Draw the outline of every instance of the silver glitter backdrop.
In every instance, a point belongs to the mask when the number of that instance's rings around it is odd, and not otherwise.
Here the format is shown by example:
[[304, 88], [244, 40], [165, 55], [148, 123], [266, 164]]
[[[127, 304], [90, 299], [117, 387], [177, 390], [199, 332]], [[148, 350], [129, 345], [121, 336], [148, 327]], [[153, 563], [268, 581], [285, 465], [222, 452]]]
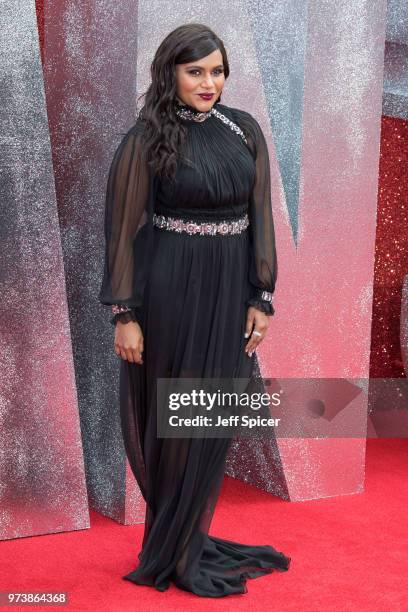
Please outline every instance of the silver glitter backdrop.
[[126, 459], [120, 428], [119, 409], [119, 360], [113, 349], [113, 327], [109, 324], [110, 311], [99, 304], [98, 295], [102, 277], [104, 238], [103, 232], [104, 204], [108, 169], [121, 135], [133, 122], [134, 99], [136, 92], [136, 60], [137, 56], [138, 4], [133, 1], [118, 3], [95, 1], [66, 0], [59, 2], [46, 0], [44, 6], [45, 36], [44, 73], [64, 258], [69, 307], [89, 500], [94, 509], [123, 523], [144, 521], [144, 502]]
[[[386, 10], [385, 0], [324, 0], [238, 1], [197, 3], [179, 0], [110, 3], [106, 1], [44, 1], [45, 36], [44, 73], [49, 129], [46, 123], [38, 49], [27, 55], [22, 28], [25, 22], [32, 40], [37, 36], [33, 3], [24, 3], [7, 21], [8, 40], [0, 47], [11, 74], [12, 59], [22, 57], [13, 86], [21, 96], [1, 91], [3, 120], [10, 130], [3, 130], [10, 164], [5, 167], [2, 189], [19, 214], [3, 216], [8, 248], [2, 250], [6, 273], [3, 307], [7, 333], [2, 337], [7, 387], [1, 403], [18, 402], [19, 411], [5, 412], [8, 426], [27, 428], [27, 435], [15, 452], [15, 464], [29, 472], [44, 469], [48, 493], [58, 476], [61, 493], [76, 503], [74, 507], [56, 496], [75, 528], [82, 527], [86, 500], [83, 484], [69, 332], [72, 342], [88, 491], [91, 506], [123, 523], [142, 521], [145, 506], [128, 467], [121, 437], [118, 404], [119, 361], [113, 350], [113, 330], [109, 312], [97, 303], [103, 264], [103, 212], [107, 173], [114, 149], [133, 120], [136, 98], [148, 87], [152, 57], [162, 38], [178, 25], [194, 21], [210, 25], [225, 42], [232, 70], [223, 95], [223, 103], [250, 111], [259, 121], [267, 138], [271, 160], [272, 196], [280, 270], [275, 300], [277, 314], [271, 321], [269, 334], [257, 352], [263, 375], [269, 377], [367, 377], [370, 341], [377, 180]], [[364, 440], [283, 440], [259, 444], [239, 439], [228, 456], [227, 473], [287, 499], [301, 500], [362, 491], [364, 475]], [[44, 450], [64, 440], [65, 455], [44, 463]], [[39, 428], [24, 417], [41, 408], [45, 412]], [[70, 325], [67, 319], [59, 239], [62, 243]], [[51, 141], [60, 228], [59, 237], [49, 145]], [[69, 462], [71, 483], [60, 477]], [[18, 360], [25, 348], [24, 371]], [[35, 450], [27, 453], [26, 438]], [[30, 408], [23, 401], [29, 394]]]
[[[151, 59], [164, 36], [184, 22], [205, 22], [224, 39], [232, 69], [222, 97], [225, 103], [250, 111], [262, 125], [270, 149], [273, 205], [281, 270], [275, 300], [277, 315], [271, 322], [271, 330], [258, 352], [263, 375], [277, 377], [329, 376], [364, 377], [368, 374], [374, 253], [377, 179], [386, 6], [384, 0], [254, 2], [247, 0], [234, 1], [232, 20], [231, 2], [153, 1], [146, 2], [88, 3], [85, 9], [80, 2], [46, 3], [46, 81], [68, 291], [81, 414], [90, 498], [95, 507], [125, 522], [142, 519], [142, 501], [132, 486], [119, 429], [117, 386], [118, 361], [112, 347], [113, 332], [95, 300], [101, 278], [103, 198], [108, 167], [119, 133], [131, 123], [136, 99], [149, 85]], [[364, 477], [364, 440], [279, 440], [260, 443], [237, 440], [227, 460], [227, 473], [287, 499], [299, 500], [361, 491]], [[348, 410], [362, 409], [352, 404]]]
[[1, 67], [0, 112], [2, 128], [0, 134], [1, 156], [0, 187], [1, 209], [1, 333], [0, 338], [1, 380], [0, 403], [1, 441], [0, 466], [0, 538], [4, 539], [80, 529], [89, 527], [89, 519], [71, 342], [52, 161], [34, 2], [30, 0], [2, 0], [0, 16], [0, 63]]
[[383, 114], [404, 119], [408, 119], [408, 3], [404, 0], [388, 0], [387, 5], [387, 14], [386, 39], [384, 61], [384, 84], [383, 107]]
[[[274, 377], [368, 377], [372, 302], [378, 168], [386, 7], [385, 0], [255, 2], [242, 0], [234, 3], [234, 16], [231, 20], [231, 3], [150, 2], [139, 5], [138, 85], [140, 94], [148, 86], [150, 61], [157, 46], [165, 34], [184, 21], [198, 21], [210, 25], [225, 41], [232, 72], [223, 93], [223, 102], [248, 110], [260, 121], [268, 141], [271, 159], [272, 197], [276, 227], [280, 273], [275, 299], [277, 310], [268, 337], [258, 350], [263, 376]], [[228, 458], [227, 473], [288, 499], [298, 500], [361, 492], [364, 479], [365, 440], [286, 440], [255, 445], [242, 440], [236, 442]], [[365, 410], [365, 406], [351, 403], [347, 410]]]

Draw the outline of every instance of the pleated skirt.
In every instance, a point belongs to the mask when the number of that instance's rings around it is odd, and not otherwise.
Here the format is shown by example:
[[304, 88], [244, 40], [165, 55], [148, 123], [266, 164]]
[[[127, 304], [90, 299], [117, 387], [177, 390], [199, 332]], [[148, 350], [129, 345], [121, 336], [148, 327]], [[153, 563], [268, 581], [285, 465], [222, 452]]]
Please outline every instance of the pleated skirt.
[[276, 571], [287, 571], [291, 558], [269, 545], [249, 545], [214, 537], [208, 533], [224, 474], [226, 457], [232, 438], [158, 438], [157, 433], [157, 378], [250, 378], [254, 372], [256, 356], [248, 357], [244, 350], [247, 340], [244, 336], [247, 310], [245, 303], [252, 293], [248, 280], [249, 252], [249, 236], [247, 230], [235, 235], [193, 235], [155, 228], [155, 249], [140, 321], [144, 339], [143, 365], [122, 361], [120, 377], [120, 404], [122, 432], [128, 460], [146, 502], [145, 530], [137, 568], [122, 577], [137, 584], [150, 585], [161, 591], [167, 590], [171, 580], [180, 588], [204, 597], [220, 597], [235, 593], [247, 593], [246, 579]]

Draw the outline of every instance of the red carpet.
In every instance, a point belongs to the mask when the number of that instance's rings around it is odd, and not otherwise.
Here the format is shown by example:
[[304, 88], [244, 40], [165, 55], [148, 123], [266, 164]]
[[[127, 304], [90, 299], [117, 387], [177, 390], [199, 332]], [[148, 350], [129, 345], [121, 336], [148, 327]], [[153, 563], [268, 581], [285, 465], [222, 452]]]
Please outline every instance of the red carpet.
[[[143, 526], [122, 526], [96, 513], [91, 514], [91, 529], [45, 536], [17, 539], [1, 543], [1, 578], [0, 591], [68, 591], [70, 604], [58, 609], [112, 611], [139, 610], [143, 611], [209, 609], [275, 610], [279, 612], [294, 610], [304, 612], [321, 610], [398, 611], [407, 609], [406, 577], [408, 573], [408, 531], [407, 522], [408, 482], [407, 478], [408, 440], [376, 440], [370, 439], [367, 446], [366, 492], [362, 494], [305, 502], [286, 502], [226, 476], [210, 531], [214, 535], [247, 543], [270, 544], [292, 557], [291, 567], [287, 573], [273, 573], [247, 581], [248, 593], [219, 599], [201, 598], [172, 586], [164, 593], [124, 581], [121, 577], [136, 566]], [[35, 610], [46, 610], [50, 607], [34, 606]]]

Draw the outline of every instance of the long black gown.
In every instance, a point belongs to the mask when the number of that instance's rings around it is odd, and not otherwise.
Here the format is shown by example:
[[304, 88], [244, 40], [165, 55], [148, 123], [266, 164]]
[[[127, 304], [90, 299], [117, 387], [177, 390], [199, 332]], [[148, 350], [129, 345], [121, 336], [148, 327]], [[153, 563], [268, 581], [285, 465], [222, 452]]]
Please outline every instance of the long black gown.
[[[144, 333], [143, 365], [121, 360], [120, 383], [120, 408], [122, 432], [127, 456], [146, 503], [145, 531], [137, 568], [122, 578], [164, 591], [172, 581], [180, 588], [205, 597], [219, 597], [234, 593], [247, 593], [246, 580], [275, 570], [284, 571], [289, 568], [291, 558], [269, 545], [249, 545], [210, 536], [208, 532], [224, 473], [225, 461], [231, 438], [158, 438], [156, 434], [156, 378], [251, 377], [256, 363], [256, 352], [250, 357], [243, 351], [247, 340], [244, 336], [247, 308], [251, 304], [269, 315], [275, 313], [272, 304], [262, 299], [262, 291], [274, 292], [277, 273], [275, 238], [271, 206], [269, 157], [265, 138], [257, 121], [247, 112], [216, 102], [215, 111], [200, 122], [184, 116], [178, 117], [187, 130], [183, 160], [179, 161], [175, 183], [157, 178], [144, 159], [142, 151], [143, 122], [139, 118], [123, 138], [116, 150], [110, 170], [106, 196], [105, 230], [106, 248], [104, 275], [99, 298], [103, 304], [129, 306], [129, 315], [118, 315], [125, 321], [137, 319]], [[172, 231], [153, 224], [153, 214], [200, 221], [235, 220], [248, 212], [250, 226], [240, 234], [203, 235]], [[197, 112], [188, 105], [178, 105], [181, 109]]]

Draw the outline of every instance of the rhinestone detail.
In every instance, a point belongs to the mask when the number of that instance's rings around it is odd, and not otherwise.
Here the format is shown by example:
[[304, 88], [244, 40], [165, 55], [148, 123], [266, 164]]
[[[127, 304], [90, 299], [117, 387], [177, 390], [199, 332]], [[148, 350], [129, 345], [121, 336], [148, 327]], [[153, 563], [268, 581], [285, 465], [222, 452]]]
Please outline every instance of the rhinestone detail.
[[234, 131], [239, 135], [241, 136], [245, 143], [247, 143], [247, 140], [243, 132], [239, 126], [237, 125], [231, 120], [214, 108], [212, 108], [210, 112], [227, 125]]
[[201, 122], [207, 119], [212, 114], [211, 110], [202, 112], [192, 110], [183, 106], [176, 109], [176, 114], [182, 118], [188, 120], [192, 120], [197, 122]]
[[270, 292], [266, 291], [262, 291], [261, 296], [260, 296], [262, 300], [269, 301], [267, 302], [272, 302], [272, 298], [273, 294]]
[[175, 110], [177, 115], [184, 119], [191, 120], [198, 122], [204, 121], [212, 115], [220, 120], [227, 125], [234, 131], [247, 143], [247, 140], [241, 128], [231, 120], [223, 114], [213, 107], [210, 111], [202, 112], [196, 112], [189, 109], [185, 107], [180, 107]]
[[114, 315], [122, 313], [131, 311], [131, 308], [125, 305], [112, 305], [111, 308], [112, 312]]
[[221, 234], [219, 235], [234, 234], [238, 234], [245, 230], [249, 225], [249, 219], [247, 214], [240, 218], [235, 220], [226, 220], [219, 222], [202, 222], [198, 223], [193, 220], [188, 220], [161, 215], [153, 214], [153, 224], [162, 229], [178, 232], [185, 232], [189, 234], [212, 235]]

